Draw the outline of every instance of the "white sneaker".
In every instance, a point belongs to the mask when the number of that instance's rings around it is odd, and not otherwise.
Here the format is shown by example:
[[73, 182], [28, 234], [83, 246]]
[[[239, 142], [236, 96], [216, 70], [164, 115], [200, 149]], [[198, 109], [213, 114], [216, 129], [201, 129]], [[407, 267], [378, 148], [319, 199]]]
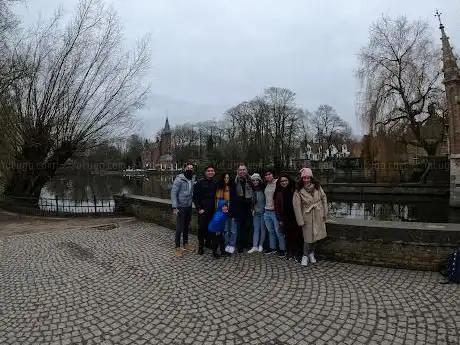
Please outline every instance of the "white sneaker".
[[258, 248], [256, 247], [252, 247], [248, 252], [248, 254], [250, 254], [254, 253], [258, 251]]
[[263, 252], [263, 247], [261, 244], [259, 247], [258, 245], [258, 250], [259, 252]]
[[231, 246], [228, 246], [228, 250], [226, 250], [229, 254], [233, 254], [235, 252], [235, 248]]
[[228, 244], [225, 248], [225, 252], [229, 252], [229, 250], [230, 246]]
[[302, 258], [301, 265], [303, 266], [307, 266], [309, 261], [309, 260], [308, 256], [303, 256]]
[[309, 261], [313, 264], [315, 264], [317, 261], [314, 255], [314, 253], [311, 253], [307, 256], [309, 257]]

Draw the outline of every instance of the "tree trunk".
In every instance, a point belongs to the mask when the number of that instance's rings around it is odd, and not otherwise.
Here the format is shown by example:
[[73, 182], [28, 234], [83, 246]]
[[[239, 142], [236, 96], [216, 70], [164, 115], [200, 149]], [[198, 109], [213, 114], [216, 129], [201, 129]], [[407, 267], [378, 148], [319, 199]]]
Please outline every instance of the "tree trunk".
[[47, 173], [43, 171], [33, 170], [24, 170], [15, 168], [10, 178], [6, 184], [4, 193], [9, 196], [30, 197], [38, 198], [40, 195], [42, 189], [45, 185], [51, 178]]
[[438, 144], [440, 143], [436, 143], [432, 144], [426, 144], [425, 143], [424, 148], [426, 151], [428, 156], [435, 156], [437, 152]]
[[73, 149], [68, 145], [63, 145], [47, 160], [43, 159], [42, 160], [38, 154], [27, 155], [21, 159], [18, 159], [9, 179], [7, 180], [4, 193], [9, 196], [30, 197], [39, 198], [42, 188], [55, 176], [56, 170], [64, 164], [73, 154]]

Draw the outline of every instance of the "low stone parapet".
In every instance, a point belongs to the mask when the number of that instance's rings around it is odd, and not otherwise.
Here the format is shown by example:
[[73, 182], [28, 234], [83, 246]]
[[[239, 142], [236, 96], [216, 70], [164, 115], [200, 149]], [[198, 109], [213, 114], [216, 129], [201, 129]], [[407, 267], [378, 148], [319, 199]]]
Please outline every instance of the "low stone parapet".
[[[438, 271], [454, 248], [460, 247], [460, 224], [440, 224], [401, 222], [337, 219], [327, 221], [328, 237], [318, 244], [318, 254], [333, 260], [386, 267]], [[129, 215], [173, 229], [175, 225], [169, 200], [150, 197], [131, 195], [115, 196], [116, 207], [115, 212], [119, 214]], [[192, 232], [196, 232], [196, 218], [194, 214], [192, 221]]]
[[327, 224], [328, 238], [320, 244], [320, 251], [327, 257], [335, 260], [397, 268], [403, 268], [438, 271], [440, 267], [447, 259], [448, 254], [455, 248], [460, 247], [460, 224], [441, 224], [383, 221], [337, 219], [339, 220], [329, 220]]

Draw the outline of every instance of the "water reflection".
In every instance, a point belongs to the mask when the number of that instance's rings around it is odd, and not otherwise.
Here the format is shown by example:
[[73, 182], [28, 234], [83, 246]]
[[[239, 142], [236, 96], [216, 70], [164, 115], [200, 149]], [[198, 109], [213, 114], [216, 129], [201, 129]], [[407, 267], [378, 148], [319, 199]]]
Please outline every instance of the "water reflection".
[[50, 192], [48, 189], [44, 188], [41, 193], [39, 200], [39, 208], [44, 211], [66, 213], [82, 213], [86, 214], [99, 213], [113, 213], [115, 206], [114, 198], [100, 199], [90, 199], [92, 198], [80, 199], [60, 198]]
[[143, 178], [133, 177], [125, 177], [125, 185], [131, 191], [128, 193], [138, 195], [151, 196], [166, 199], [170, 199], [170, 194], [172, 186], [175, 176], [171, 175], [161, 175], [157, 176], [156, 175], [148, 177]]
[[[437, 223], [448, 222], [452, 217], [447, 198], [440, 198], [436, 197], [423, 199], [419, 197], [403, 196], [405, 197], [383, 196], [377, 195], [373, 196], [351, 195], [334, 195], [329, 197], [329, 205], [331, 217], [338, 218], [361, 219], [370, 220], [435, 222]], [[160, 176], [152, 176], [144, 178], [138, 178], [132, 177], [125, 180], [126, 185], [129, 186], [130, 193], [134, 194], [157, 197], [166, 199], [170, 199], [170, 191], [174, 177], [171, 175], [164, 175]]]
[[39, 208], [45, 211], [73, 213], [110, 213], [114, 211], [115, 205], [113, 195], [123, 192], [123, 182], [119, 177], [84, 174], [64, 177], [57, 177], [45, 185], [41, 192], [39, 200]]
[[[339, 218], [374, 220], [395, 221], [426, 222], [441, 223], [450, 221], [449, 207], [447, 199], [428, 200], [424, 202], [413, 203], [401, 199], [395, 202], [382, 200], [380, 202], [354, 201], [347, 201], [347, 202], [331, 200], [329, 203], [330, 217]], [[354, 197], [359, 199], [359, 196]]]
[[[96, 209], [100, 212], [110, 212], [114, 206], [113, 195], [122, 193], [157, 197], [169, 200], [172, 184], [175, 176], [169, 174], [141, 177], [130, 177], [91, 175], [81, 175], [64, 178], [58, 178], [47, 184], [42, 191], [41, 200], [41, 208], [49, 210], [57, 210], [69, 212], [81, 212], [88, 213]], [[449, 207], [447, 198], [424, 198], [407, 196], [401, 197], [390, 196], [338, 195], [329, 196], [330, 217], [343, 218], [373, 220], [435, 222], [433, 223], [457, 222], [460, 218], [459, 212], [454, 210]]]

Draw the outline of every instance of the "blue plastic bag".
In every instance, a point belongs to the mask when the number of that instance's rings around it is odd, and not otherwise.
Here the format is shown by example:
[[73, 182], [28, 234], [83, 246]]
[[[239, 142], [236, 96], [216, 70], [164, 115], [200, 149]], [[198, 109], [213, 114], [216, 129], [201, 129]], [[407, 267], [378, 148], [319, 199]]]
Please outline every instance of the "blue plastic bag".
[[221, 198], [218, 202], [218, 208], [208, 226], [208, 231], [214, 233], [220, 232], [224, 232], [225, 228], [225, 225], [228, 215], [222, 211], [222, 208], [227, 205], [226, 201], [222, 199]]

